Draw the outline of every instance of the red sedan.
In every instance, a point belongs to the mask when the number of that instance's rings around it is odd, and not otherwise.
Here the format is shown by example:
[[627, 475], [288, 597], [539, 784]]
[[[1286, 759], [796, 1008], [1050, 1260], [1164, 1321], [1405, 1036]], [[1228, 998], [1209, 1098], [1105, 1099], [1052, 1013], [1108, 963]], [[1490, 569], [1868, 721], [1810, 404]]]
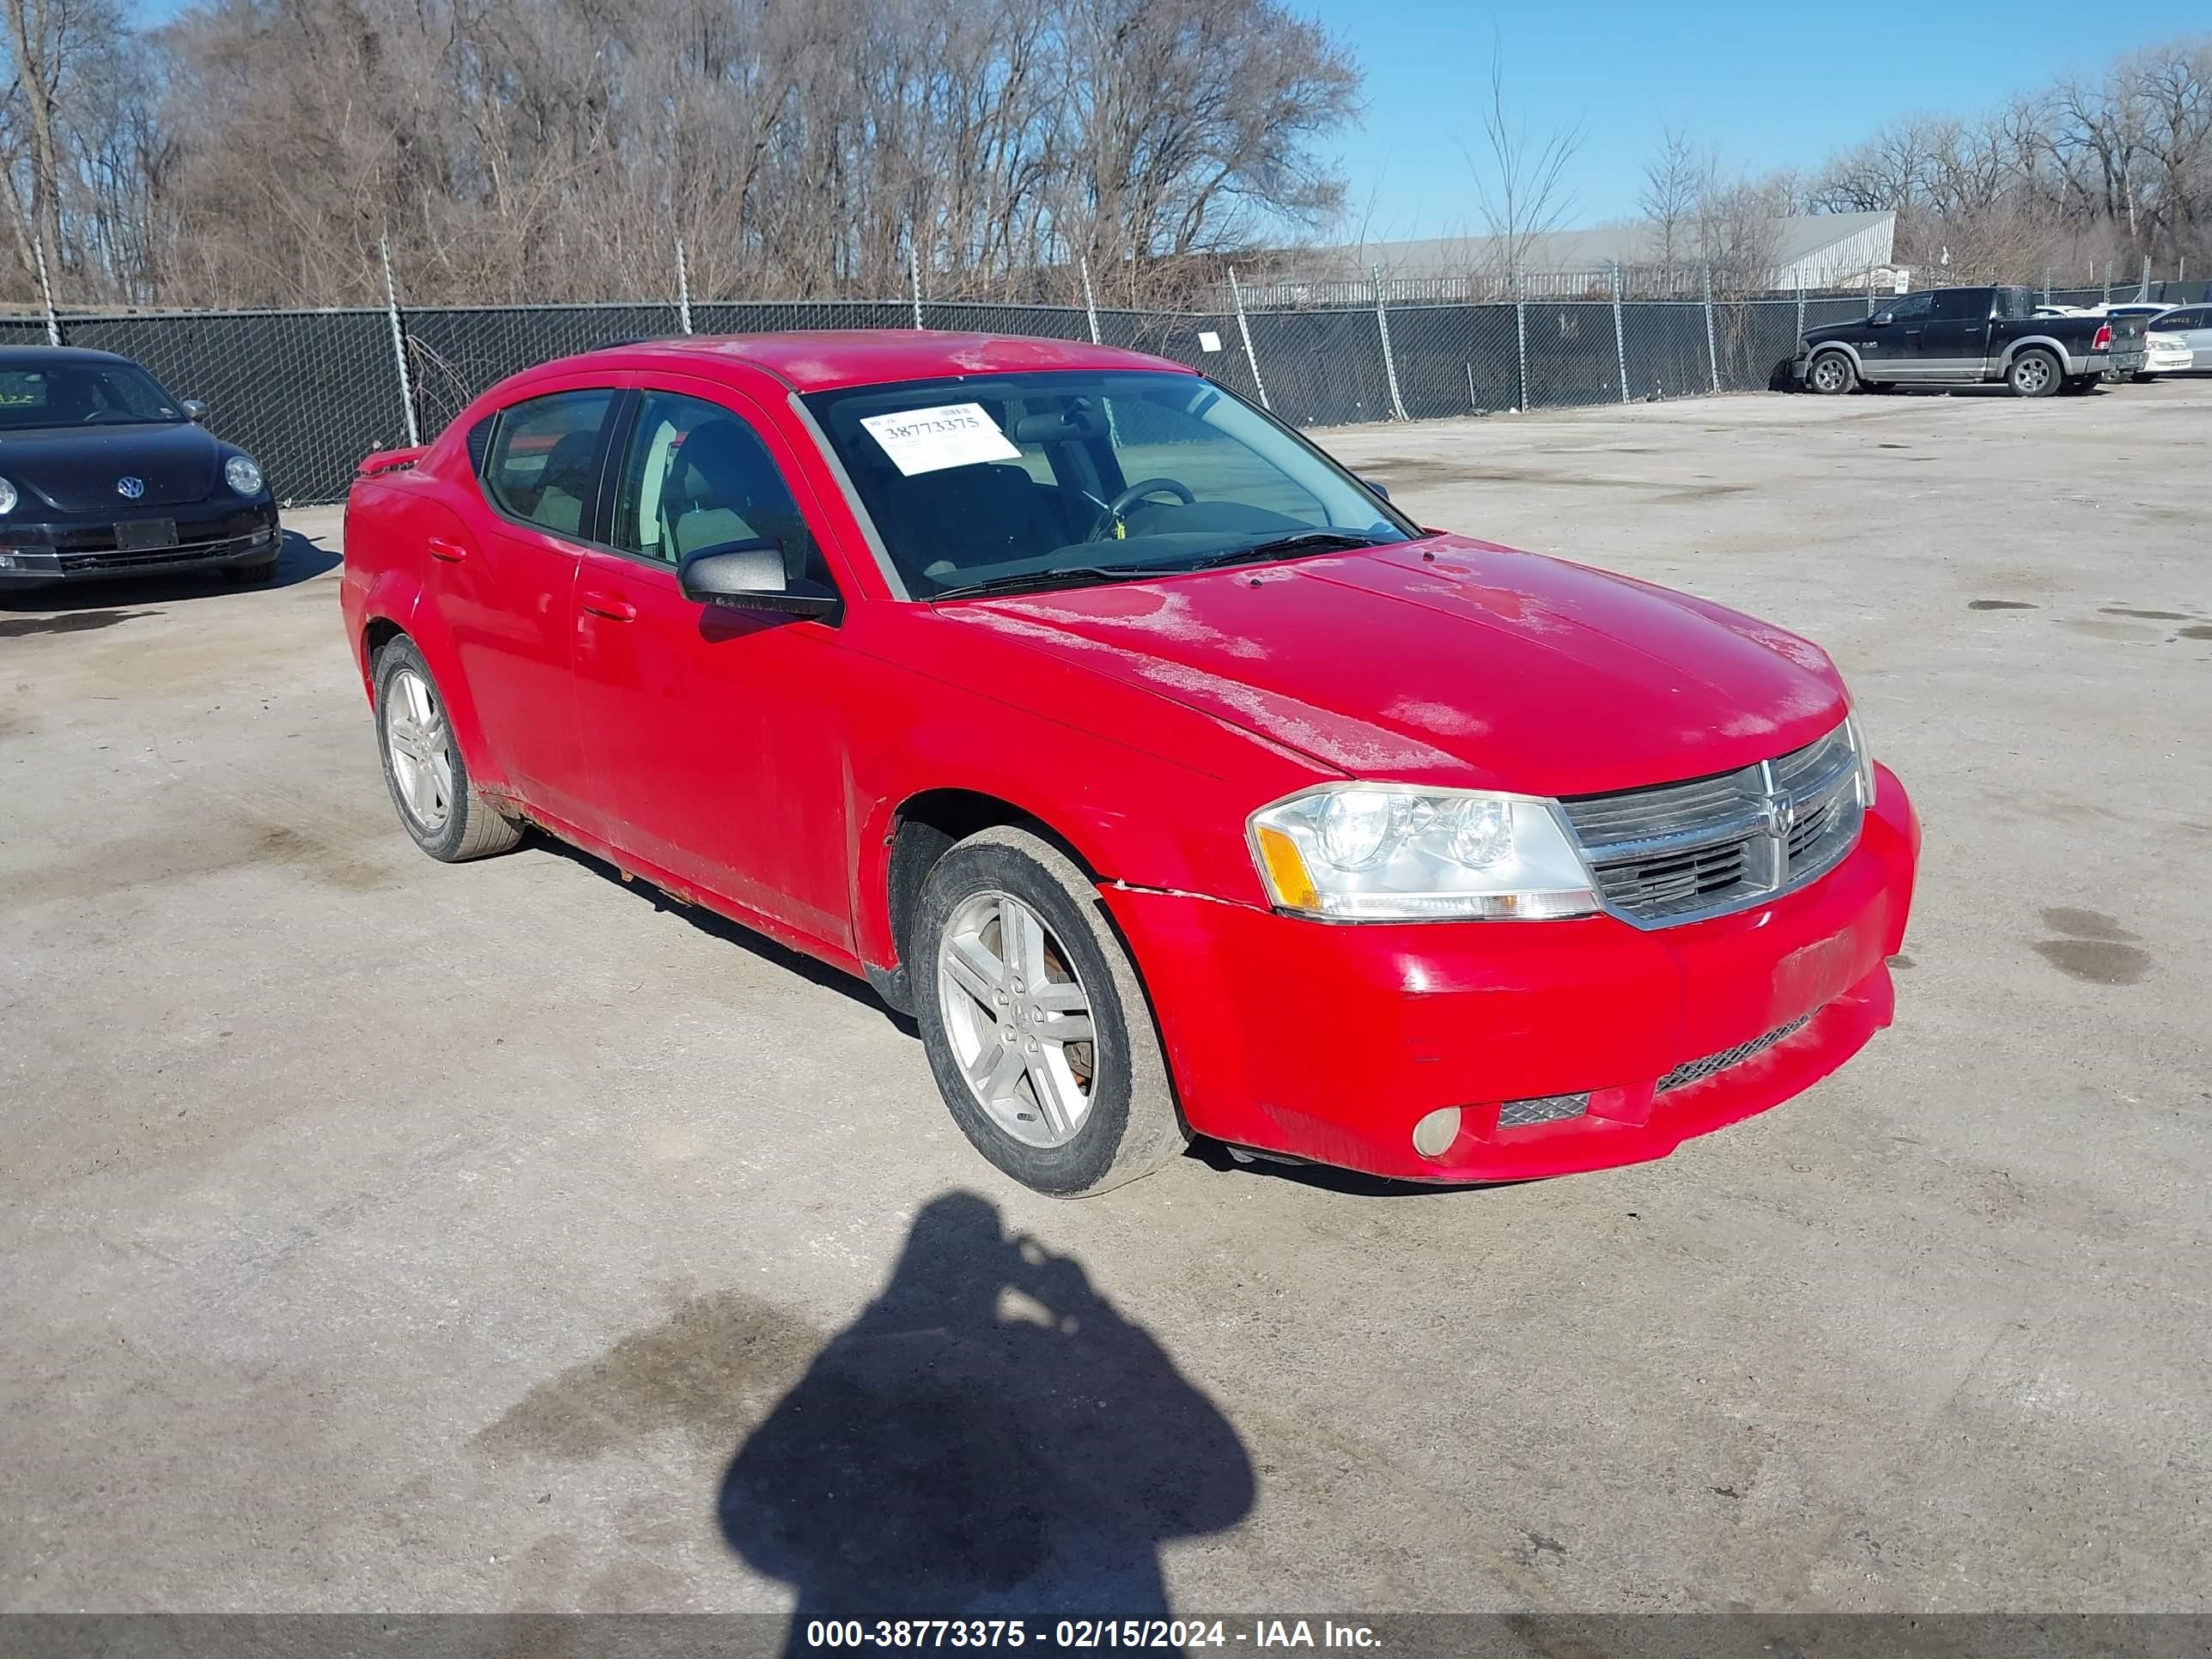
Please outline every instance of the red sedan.
[[458, 860], [506, 850], [533, 823], [652, 883], [858, 975], [914, 1019], [951, 1114], [994, 1164], [1043, 1193], [1093, 1193], [1156, 1168], [1201, 1133], [1237, 1148], [1421, 1180], [1494, 1181], [1644, 1160], [1804, 1091], [1888, 1023], [1919, 838], [1904, 788], [1869, 757], [1833, 664], [1806, 640], [1715, 605], [1601, 571], [1419, 526], [1294, 432], [1185, 368], [1127, 351], [1024, 338], [873, 331], [670, 341], [562, 359], [500, 383], [427, 447], [370, 457], [349, 499], [343, 602], [402, 824], [433, 857]]

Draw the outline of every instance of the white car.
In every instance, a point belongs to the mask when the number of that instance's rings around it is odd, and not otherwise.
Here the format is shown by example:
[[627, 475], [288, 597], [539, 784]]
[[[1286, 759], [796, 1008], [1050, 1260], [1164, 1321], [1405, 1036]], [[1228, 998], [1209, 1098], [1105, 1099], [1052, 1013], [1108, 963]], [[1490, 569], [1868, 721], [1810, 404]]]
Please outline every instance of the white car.
[[2193, 368], [2199, 372], [2212, 371], [2212, 301], [2208, 302], [2175, 307], [2163, 313], [2155, 323], [2156, 337], [2177, 339], [2189, 350], [2191, 361], [2177, 368]]
[[2162, 373], [2187, 372], [2195, 366], [2195, 355], [2187, 338], [2181, 334], [2164, 331], [2152, 331], [2146, 334], [2146, 360], [2142, 373], [2144, 377]]

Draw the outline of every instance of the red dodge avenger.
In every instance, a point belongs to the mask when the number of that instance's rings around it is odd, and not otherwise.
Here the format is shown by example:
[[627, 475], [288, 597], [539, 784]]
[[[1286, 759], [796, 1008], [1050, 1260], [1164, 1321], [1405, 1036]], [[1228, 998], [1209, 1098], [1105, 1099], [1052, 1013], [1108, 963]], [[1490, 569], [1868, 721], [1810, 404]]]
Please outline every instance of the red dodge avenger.
[[1035, 339], [888, 331], [668, 341], [572, 356], [500, 383], [428, 447], [370, 457], [349, 496], [343, 601], [402, 824], [432, 857], [457, 861], [507, 850], [532, 823], [646, 880], [859, 976], [915, 1021], [946, 1107], [985, 1158], [1039, 1192], [1086, 1194], [1146, 1173], [1204, 1134], [1237, 1150], [1430, 1181], [1499, 1181], [1645, 1160], [1806, 1090], [1888, 1024], [1919, 839], [1905, 789], [1869, 752], [1833, 664], [1806, 640], [1721, 606], [1620, 576], [1418, 526], [1296, 433], [1191, 370], [1133, 352]]

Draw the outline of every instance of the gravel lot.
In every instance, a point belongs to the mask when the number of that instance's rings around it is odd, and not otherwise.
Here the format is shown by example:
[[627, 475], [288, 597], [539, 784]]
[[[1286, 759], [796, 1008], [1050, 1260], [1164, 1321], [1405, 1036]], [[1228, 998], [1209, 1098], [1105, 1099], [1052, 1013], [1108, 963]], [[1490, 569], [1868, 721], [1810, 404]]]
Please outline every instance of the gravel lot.
[[2205, 1247], [2212, 1161], [2212, 381], [2027, 404], [1990, 397], [1748, 398], [1342, 432], [1324, 440], [1428, 520], [1618, 568], [1741, 605], [1824, 641], [1926, 819], [1925, 868], [1893, 1030], [1811, 1094], [1652, 1165], [1548, 1182], [1440, 1194], [1232, 1167], [1200, 1156], [1098, 1200], [1059, 1205], [1014, 1189], [969, 1151], [933, 1095], [915, 1039], [864, 991], [548, 845], [461, 868], [422, 859], [396, 826], [337, 623], [338, 514], [299, 511], [280, 586], [247, 592], [184, 581], [0, 605], [0, 1603], [17, 1609], [833, 1609], [884, 1596], [1044, 1610], [1770, 1609], [2212, 1609], [2212, 1254]]

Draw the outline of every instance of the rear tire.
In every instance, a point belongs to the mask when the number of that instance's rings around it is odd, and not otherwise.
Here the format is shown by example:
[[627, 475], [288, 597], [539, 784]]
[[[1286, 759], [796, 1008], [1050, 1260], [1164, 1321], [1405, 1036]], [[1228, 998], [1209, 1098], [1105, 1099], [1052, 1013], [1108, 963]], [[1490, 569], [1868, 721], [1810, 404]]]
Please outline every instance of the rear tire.
[[1848, 355], [1841, 351], [1832, 350], [1816, 355], [1808, 365], [1806, 376], [1807, 387], [1816, 394], [1833, 396], [1847, 394], [1854, 389], [1857, 380], [1856, 370]]
[[2015, 397], [2038, 398], [2053, 395], [2063, 383], [2063, 376], [2059, 362], [2049, 351], [2033, 347], [2016, 355], [2007, 372], [2007, 382]]
[[388, 787], [403, 826], [422, 850], [443, 862], [460, 862], [507, 852], [521, 840], [523, 827], [505, 817], [474, 790], [434, 679], [416, 645], [404, 635], [391, 640], [378, 653], [373, 665], [377, 732]]
[[[908, 968], [916, 1018], [931, 1069], [952, 1118], [975, 1146], [1000, 1170], [1038, 1193], [1064, 1198], [1097, 1194], [1150, 1173], [1177, 1158], [1187, 1144], [1147, 996], [1091, 883], [1066, 855], [1036, 833], [1005, 825], [983, 830], [955, 845], [928, 872], [919, 896]], [[1055, 1028], [1090, 1035], [1054, 1036]]]

